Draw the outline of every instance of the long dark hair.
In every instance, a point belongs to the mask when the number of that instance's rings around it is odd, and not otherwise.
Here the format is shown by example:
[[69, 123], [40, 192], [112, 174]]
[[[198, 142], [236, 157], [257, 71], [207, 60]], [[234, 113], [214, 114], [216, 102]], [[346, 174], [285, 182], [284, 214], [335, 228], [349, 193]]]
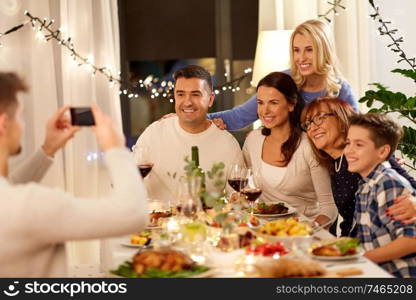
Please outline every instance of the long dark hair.
[[[302, 133], [302, 130], [300, 126], [300, 118], [303, 108], [305, 105], [303, 98], [298, 94], [297, 86], [291, 77], [291, 76], [281, 72], [272, 72], [260, 80], [257, 86], [256, 91], [262, 86], [270, 87], [274, 88], [284, 95], [288, 103], [294, 105], [293, 111], [289, 113], [289, 121], [291, 132], [289, 138], [281, 145], [281, 151], [284, 157], [284, 162], [286, 166], [289, 163], [294, 153], [299, 145]], [[262, 127], [262, 135], [268, 136], [272, 133], [270, 128]]]

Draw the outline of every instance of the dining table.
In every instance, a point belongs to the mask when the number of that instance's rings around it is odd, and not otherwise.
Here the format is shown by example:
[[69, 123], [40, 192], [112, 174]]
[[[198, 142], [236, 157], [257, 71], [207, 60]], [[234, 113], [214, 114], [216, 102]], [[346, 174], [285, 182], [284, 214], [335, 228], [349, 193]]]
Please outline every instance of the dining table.
[[[353, 259], [343, 260], [323, 260], [314, 258], [307, 254], [307, 251], [299, 251], [298, 258], [317, 262], [329, 272], [341, 269], [356, 269], [361, 270], [361, 274], [342, 277], [365, 278], [388, 278], [394, 277], [376, 264], [365, 257], [361, 255]], [[115, 270], [121, 264], [127, 261], [131, 261], [135, 254], [143, 250], [130, 244], [130, 235], [126, 235], [103, 240], [102, 239], [101, 256], [101, 266], [103, 273], [111, 277], [110, 270]], [[211, 277], [232, 278], [242, 276], [233, 269], [233, 261], [245, 254], [243, 249], [230, 252], [223, 252], [215, 248], [211, 248], [207, 253], [208, 264], [216, 270]], [[312, 237], [316, 241], [321, 241], [328, 240], [335, 237], [325, 229], [321, 228], [314, 232]]]

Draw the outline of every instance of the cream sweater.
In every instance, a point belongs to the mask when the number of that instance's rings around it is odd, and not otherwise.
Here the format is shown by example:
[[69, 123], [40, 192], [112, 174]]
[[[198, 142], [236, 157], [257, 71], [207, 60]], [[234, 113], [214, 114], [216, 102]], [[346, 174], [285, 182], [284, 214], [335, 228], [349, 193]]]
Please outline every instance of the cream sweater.
[[[166, 205], [170, 204], [174, 205], [178, 183], [178, 178], [184, 174], [185, 160], [184, 162], [185, 155], [191, 160], [191, 146], [198, 146], [199, 150], [199, 160], [201, 168], [206, 171], [211, 169], [214, 162], [223, 162], [226, 166], [224, 181], [226, 178], [227, 170], [232, 163], [244, 163], [241, 150], [239, 144], [229, 132], [219, 129], [213, 124], [207, 129], [201, 133], [193, 134], [187, 132], [180, 127], [178, 117], [176, 116], [162, 120], [157, 121], [148, 126], [145, 131], [141, 134], [133, 150], [135, 151], [139, 146], [147, 146], [150, 150], [150, 158], [154, 165], [153, 169], [144, 181], [151, 198], [162, 201]], [[207, 178], [207, 189], [212, 189], [212, 182]]]
[[0, 277], [66, 277], [66, 264], [64, 242], [74, 240], [90, 239], [114, 236], [130, 233], [145, 228], [148, 218], [146, 195], [141, 180], [130, 153], [125, 148], [107, 150], [105, 158], [113, 184], [112, 193], [106, 198], [97, 199], [77, 198], [61, 190], [43, 187], [34, 183], [14, 185], [4, 178], [0, 176], [0, 190], [2, 205], [0, 212], [0, 218], [8, 223], [0, 227]]
[[[336, 217], [337, 213], [337, 209], [333, 199], [330, 182], [330, 178], [327, 170], [318, 163], [315, 158], [308, 140], [305, 134], [303, 134], [298, 148], [293, 155], [287, 167], [285, 175], [277, 185], [271, 185], [263, 181], [263, 192], [260, 199], [266, 202], [276, 202], [283, 201], [296, 208], [298, 212], [308, 217], [313, 218], [320, 214], [325, 215], [332, 219]], [[265, 138], [259, 129], [251, 132], [246, 139], [243, 149], [244, 158], [247, 165], [262, 168], [262, 151]]]
[[18, 183], [39, 182], [43, 177], [53, 162], [53, 158], [47, 156], [43, 150], [39, 149], [30, 157], [21, 164], [9, 174], [9, 181], [13, 183]]

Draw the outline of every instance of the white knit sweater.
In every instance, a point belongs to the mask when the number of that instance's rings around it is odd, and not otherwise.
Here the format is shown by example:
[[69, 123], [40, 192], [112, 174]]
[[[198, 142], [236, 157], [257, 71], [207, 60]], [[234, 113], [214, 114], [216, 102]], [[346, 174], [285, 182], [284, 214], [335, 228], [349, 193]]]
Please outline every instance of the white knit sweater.
[[[78, 198], [58, 189], [47, 188], [34, 183], [13, 185], [6, 178], [0, 177], [0, 191], [2, 206], [0, 217], [4, 224], [0, 228], [0, 277], [66, 277], [66, 262], [64, 242], [74, 240], [90, 239], [121, 235], [141, 230], [146, 226], [148, 215], [146, 193], [131, 154], [125, 149], [110, 149], [105, 154], [105, 158], [112, 181], [113, 187], [111, 194], [106, 198], [96, 199]], [[28, 181], [30, 176], [26, 174], [23, 179], [14, 177], [14, 181]], [[43, 160], [39, 158], [32, 161], [36, 166], [36, 161]]]

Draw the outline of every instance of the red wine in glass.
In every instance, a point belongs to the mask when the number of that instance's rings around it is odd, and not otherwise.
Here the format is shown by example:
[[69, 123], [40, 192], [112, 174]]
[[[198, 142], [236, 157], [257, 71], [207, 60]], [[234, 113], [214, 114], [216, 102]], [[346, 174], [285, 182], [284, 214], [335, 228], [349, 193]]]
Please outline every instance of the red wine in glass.
[[240, 178], [231, 178], [233, 179], [228, 179], [228, 182], [231, 187], [237, 192], [241, 192], [239, 191], [246, 186], [248, 182], [248, 179]]
[[144, 178], [150, 173], [151, 169], [152, 171], [153, 164], [140, 164], [138, 167], [141, 175], [143, 179]]
[[260, 196], [262, 192], [262, 190], [258, 188], [244, 188], [246, 189], [242, 189], [241, 192], [246, 198], [248, 201], [253, 202], [257, 200]]
[[182, 211], [183, 215], [187, 217], [191, 217], [195, 216], [198, 210], [197, 211], [197, 206], [194, 204], [189, 204], [184, 206], [183, 211], [182, 210], [182, 206], [179, 211]]

